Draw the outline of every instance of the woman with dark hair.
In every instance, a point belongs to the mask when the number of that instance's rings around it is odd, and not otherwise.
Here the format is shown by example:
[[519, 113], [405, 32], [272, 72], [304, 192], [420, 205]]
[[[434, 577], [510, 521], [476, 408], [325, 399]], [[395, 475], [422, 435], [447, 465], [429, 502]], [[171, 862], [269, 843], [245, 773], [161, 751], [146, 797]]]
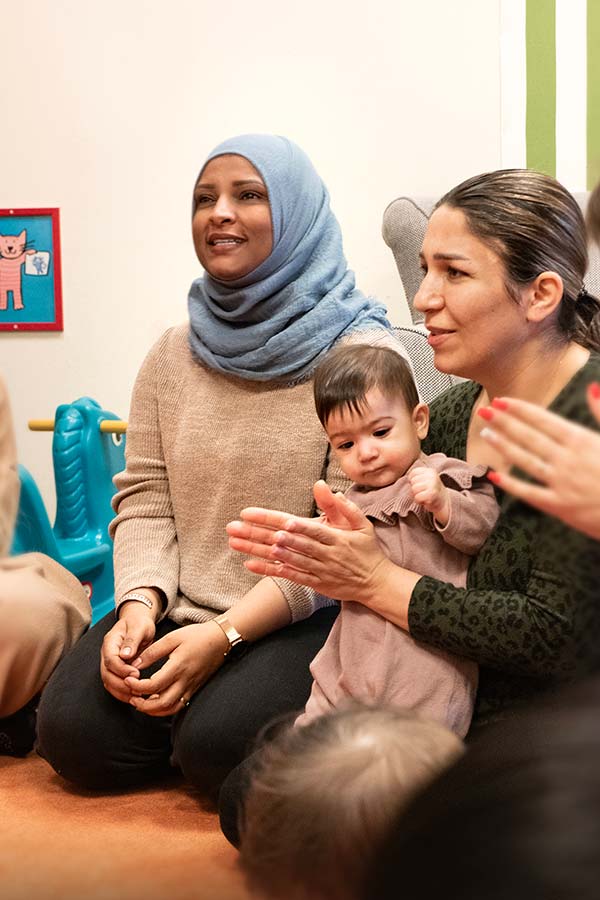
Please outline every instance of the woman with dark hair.
[[388, 332], [384, 308], [358, 291], [343, 254], [341, 235], [323, 182], [302, 150], [286, 138], [269, 135], [244, 135], [222, 143], [209, 154], [194, 185], [192, 227], [195, 250], [206, 274], [193, 282], [189, 296], [189, 323], [168, 330], [147, 356], [136, 381], [129, 420], [125, 471], [116, 478], [114, 534], [117, 609], [96, 625], [61, 666], [47, 688], [39, 714], [39, 751], [68, 780], [96, 789], [126, 788], [164, 777], [174, 763], [195, 786], [214, 792], [227, 772], [241, 760], [266, 721], [304, 705], [312, 685], [308, 665], [325, 640], [337, 611], [327, 600], [284, 580], [262, 584], [227, 546], [225, 524], [246, 503], [257, 497], [266, 505], [289, 504], [299, 516], [312, 515], [311, 485], [325, 473], [340, 488], [348, 484], [339, 469], [328, 462], [326, 441], [312, 405], [312, 374], [317, 363], [335, 342], [359, 340], [403, 349]]
[[[569, 525], [600, 541], [600, 435], [526, 401], [512, 398], [496, 398], [486, 413], [489, 422], [481, 434], [502, 456], [506, 463], [516, 466], [531, 478], [524, 479], [513, 472], [497, 473], [493, 477], [500, 487], [541, 510], [556, 516]], [[586, 220], [590, 237], [600, 244], [600, 183], [589, 197]], [[588, 405], [597, 422], [600, 423], [600, 383], [594, 382], [588, 386]]]
[[[508, 465], [481, 432], [489, 422], [488, 409], [494, 398], [511, 396], [530, 402], [598, 431], [585, 397], [589, 383], [600, 380], [599, 303], [582, 288], [587, 264], [587, 238], [582, 214], [574, 198], [554, 179], [528, 170], [503, 170], [471, 178], [444, 196], [433, 211], [422, 247], [423, 281], [414, 304], [424, 314], [437, 369], [470, 379], [446, 392], [432, 404], [430, 433], [423, 451], [440, 452], [504, 472]], [[480, 663], [480, 679], [473, 725], [482, 725], [519, 704], [597, 667], [600, 660], [599, 552], [596, 542], [499, 490], [500, 514], [496, 527], [471, 565], [465, 589], [396, 566], [382, 555], [368, 520], [343, 497], [320, 491], [320, 507], [327, 513], [345, 517], [348, 529], [336, 529], [324, 523], [261, 508], [246, 509], [229, 528], [231, 547], [256, 557], [245, 564], [253, 572], [283, 576], [343, 601], [362, 603], [422, 641]]]

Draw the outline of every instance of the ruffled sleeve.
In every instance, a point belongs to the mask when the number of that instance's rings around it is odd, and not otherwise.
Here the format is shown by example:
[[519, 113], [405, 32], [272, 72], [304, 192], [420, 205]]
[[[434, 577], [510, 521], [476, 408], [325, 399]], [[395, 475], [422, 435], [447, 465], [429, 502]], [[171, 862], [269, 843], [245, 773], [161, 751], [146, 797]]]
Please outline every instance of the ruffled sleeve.
[[[349, 490], [347, 496], [372, 520], [389, 525], [395, 524], [400, 519], [414, 514], [424, 529], [431, 531], [437, 530], [445, 542], [469, 556], [477, 553], [494, 526], [498, 516], [498, 508], [492, 486], [486, 479], [487, 467], [481, 465], [475, 466], [439, 453], [428, 456], [422, 453], [405, 475], [389, 486], [372, 490], [365, 489], [355, 485]], [[434, 469], [450, 492], [450, 516], [446, 525], [442, 527], [425, 508], [414, 500], [407, 476], [412, 469], [419, 466]]]

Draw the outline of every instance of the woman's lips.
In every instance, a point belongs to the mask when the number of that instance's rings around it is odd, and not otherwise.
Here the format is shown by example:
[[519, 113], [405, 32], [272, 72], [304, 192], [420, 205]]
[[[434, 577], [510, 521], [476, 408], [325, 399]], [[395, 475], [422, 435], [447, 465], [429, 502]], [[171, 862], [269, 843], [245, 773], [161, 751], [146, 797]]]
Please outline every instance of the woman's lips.
[[220, 255], [232, 252], [242, 245], [245, 241], [243, 238], [231, 235], [216, 235], [210, 237], [207, 242], [209, 249], [211, 253]]
[[430, 346], [435, 349], [443, 345], [449, 337], [453, 335], [455, 331], [437, 328], [428, 328], [429, 332], [427, 339]]

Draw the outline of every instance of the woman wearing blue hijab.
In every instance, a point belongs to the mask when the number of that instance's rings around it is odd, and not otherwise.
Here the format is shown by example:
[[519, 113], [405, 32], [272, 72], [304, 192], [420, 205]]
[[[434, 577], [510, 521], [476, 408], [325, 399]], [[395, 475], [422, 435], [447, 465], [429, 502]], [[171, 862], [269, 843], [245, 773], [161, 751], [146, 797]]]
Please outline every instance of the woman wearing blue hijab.
[[288, 139], [267, 135], [245, 135], [223, 142], [208, 157], [195, 184], [192, 223], [194, 245], [205, 274], [191, 285], [188, 324], [169, 329], [149, 352], [136, 381], [130, 411], [125, 471], [116, 478], [114, 533], [117, 613], [108, 615], [85, 635], [55, 673], [45, 691], [39, 717], [39, 751], [64, 778], [92, 789], [130, 788], [164, 776], [171, 765], [179, 766], [190, 783], [212, 792], [248, 752], [257, 733], [272, 718], [304, 705], [310, 689], [309, 663], [324, 642], [337, 610], [310, 590], [279, 579], [259, 581], [228, 546], [225, 525], [247, 505], [286, 509], [303, 516], [314, 514], [311, 485], [324, 476], [336, 491], [346, 487], [342, 473], [327, 458], [327, 443], [313, 408], [311, 375], [320, 358], [340, 339], [398, 346], [389, 333], [384, 308], [359, 292], [344, 259], [339, 225], [330, 209], [327, 190], [306, 155]]

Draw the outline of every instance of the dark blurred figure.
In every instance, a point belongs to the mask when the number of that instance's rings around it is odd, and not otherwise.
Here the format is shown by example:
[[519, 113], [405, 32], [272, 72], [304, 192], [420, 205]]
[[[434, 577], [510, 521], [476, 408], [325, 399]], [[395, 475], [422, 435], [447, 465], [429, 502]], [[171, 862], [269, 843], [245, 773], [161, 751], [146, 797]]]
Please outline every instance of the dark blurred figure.
[[399, 819], [373, 868], [365, 899], [409, 898], [415, 900], [453, 900], [597, 900], [600, 890], [600, 676], [593, 677], [531, 710], [522, 712], [487, 729], [470, 747], [466, 755], [418, 796]]

